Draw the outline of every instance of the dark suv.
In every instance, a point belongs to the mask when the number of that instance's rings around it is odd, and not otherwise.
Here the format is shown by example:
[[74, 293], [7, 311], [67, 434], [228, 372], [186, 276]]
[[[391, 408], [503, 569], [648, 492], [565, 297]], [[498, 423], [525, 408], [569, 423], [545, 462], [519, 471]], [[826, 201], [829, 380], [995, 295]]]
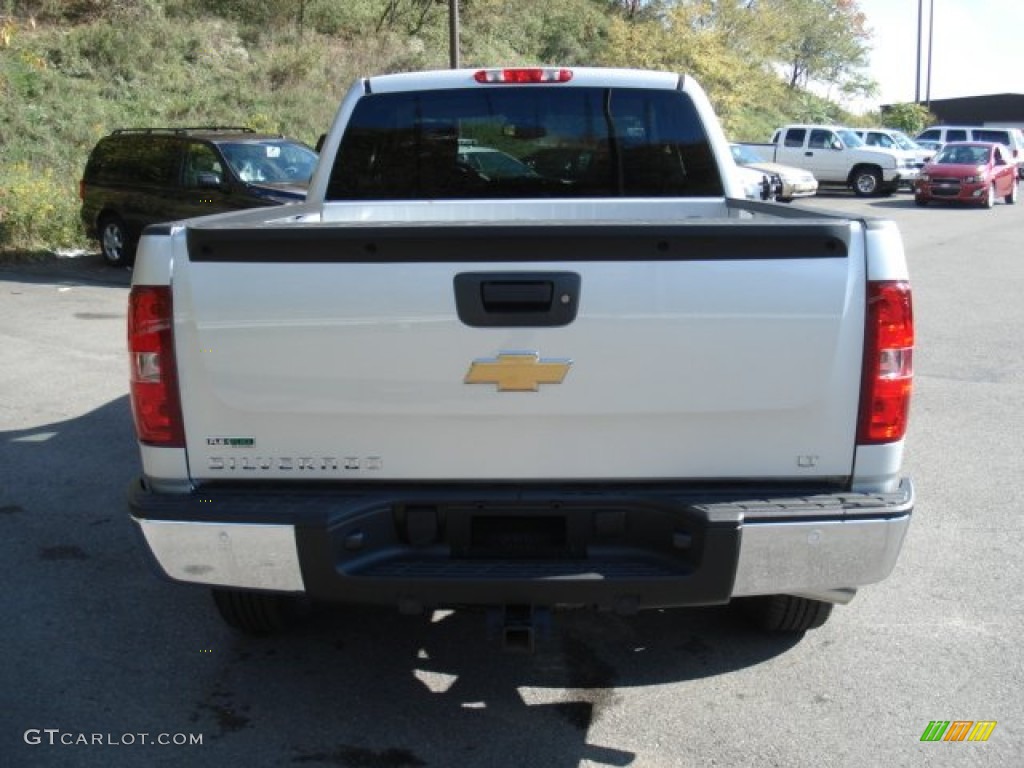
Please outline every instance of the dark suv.
[[302, 201], [317, 161], [317, 153], [303, 143], [285, 137], [256, 133], [250, 129], [235, 127], [120, 129], [101, 139], [90, 154], [80, 186], [81, 216], [88, 235], [99, 240], [105, 260], [112, 265], [131, 264], [139, 236], [146, 225], [226, 211]]

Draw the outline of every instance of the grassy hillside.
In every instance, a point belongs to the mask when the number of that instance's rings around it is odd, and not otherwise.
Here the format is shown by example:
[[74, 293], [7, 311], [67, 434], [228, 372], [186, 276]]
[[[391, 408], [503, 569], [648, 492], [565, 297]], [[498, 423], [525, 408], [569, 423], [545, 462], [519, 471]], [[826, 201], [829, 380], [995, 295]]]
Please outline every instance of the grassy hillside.
[[[328, 127], [342, 94], [358, 75], [444, 66], [448, 65], [447, 4], [426, 0], [186, 0], [6, 0], [11, 14], [0, 19], [0, 251], [89, 247], [78, 222], [77, 184], [89, 151], [99, 137], [118, 127], [230, 124], [283, 133], [311, 143]], [[622, 60], [608, 49], [609, 27], [617, 17], [617, 4], [608, 0], [522, 0], [512, 15], [504, 0], [463, 0], [462, 62], [466, 66], [521, 63], [602, 64]], [[780, 88], [768, 103], [753, 104], [727, 126], [736, 138], [763, 138], [774, 126], [812, 111], [837, 114], [837, 106], [801, 93], [789, 98]]]
[[0, 51], [0, 142], [4, 156], [0, 172], [0, 248], [77, 247], [87, 245], [78, 225], [77, 183], [89, 151], [99, 137], [118, 127], [236, 124], [287, 134], [311, 143], [328, 126], [341, 95], [357, 73], [379, 71], [405, 59], [410, 66], [435, 65], [406, 39], [341, 40], [307, 32], [301, 37], [292, 29], [252, 37], [240, 23], [219, 19], [184, 19], [157, 16], [129, 16], [68, 27], [43, 25], [8, 27], [9, 44]]

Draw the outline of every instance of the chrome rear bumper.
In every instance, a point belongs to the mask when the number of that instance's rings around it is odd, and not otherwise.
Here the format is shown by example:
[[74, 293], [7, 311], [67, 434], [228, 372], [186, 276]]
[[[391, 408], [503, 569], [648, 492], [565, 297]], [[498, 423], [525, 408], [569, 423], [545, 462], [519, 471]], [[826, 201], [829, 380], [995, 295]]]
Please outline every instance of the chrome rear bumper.
[[838, 603], [846, 602], [853, 596], [843, 591], [877, 582], [886, 578], [893, 570], [909, 525], [911, 514], [890, 518], [842, 521], [746, 523], [743, 528], [739, 562], [733, 592], [734, 597], [764, 594], [795, 594]]
[[[133, 496], [133, 519], [161, 571], [172, 580], [233, 588], [303, 593], [328, 600], [433, 605], [526, 603], [540, 605], [591, 604], [603, 607], [693, 605], [725, 602], [732, 597], [772, 594], [793, 594], [833, 602], [848, 602], [856, 588], [883, 580], [893, 570], [911, 519], [914, 499], [911, 482], [905, 479], [897, 493], [821, 495], [798, 499], [687, 503], [678, 512], [645, 498], [633, 508], [617, 495], [580, 502], [570, 494], [550, 508], [565, 514], [567, 537], [576, 536], [587, 546], [564, 558], [480, 558], [458, 551], [459, 513], [476, 520], [475, 505], [465, 514], [463, 501], [449, 501], [439, 525], [431, 512], [414, 523], [399, 522], [388, 499], [359, 497], [347, 513], [338, 498], [278, 496], [270, 503], [229, 496], [199, 507], [190, 495], [179, 500], [137, 489]], [[548, 515], [545, 504], [533, 502], [525, 519], [533, 522]], [[219, 510], [226, 520], [184, 519], [185, 515]], [[540, 536], [530, 529], [507, 534], [513, 538]], [[499, 511], [507, 517], [509, 507], [503, 499]]]

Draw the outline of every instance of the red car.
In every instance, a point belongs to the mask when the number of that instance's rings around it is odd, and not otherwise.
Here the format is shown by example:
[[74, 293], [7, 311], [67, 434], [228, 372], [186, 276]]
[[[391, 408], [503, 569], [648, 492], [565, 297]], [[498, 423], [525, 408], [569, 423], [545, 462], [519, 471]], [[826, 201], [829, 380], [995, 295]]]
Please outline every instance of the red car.
[[915, 202], [922, 207], [933, 201], [945, 201], [978, 204], [988, 208], [993, 206], [997, 197], [1002, 197], [1007, 204], [1015, 204], [1017, 200], [1017, 167], [1008, 148], [1000, 144], [977, 142], [949, 142], [924, 166], [915, 186]]

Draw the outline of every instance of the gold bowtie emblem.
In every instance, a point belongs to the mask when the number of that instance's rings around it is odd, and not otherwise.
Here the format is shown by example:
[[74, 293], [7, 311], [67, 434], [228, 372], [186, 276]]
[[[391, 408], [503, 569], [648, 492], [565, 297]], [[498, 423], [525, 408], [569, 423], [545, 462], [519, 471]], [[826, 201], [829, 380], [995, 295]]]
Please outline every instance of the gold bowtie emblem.
[[538, 353], [528, 352], [500, 353], [497, 358], [475, 360], [471, 365], [464, 379], [465, 384], [495, 384], [498, 391], [539, 391], [539, 384], [561, 384], [573, 362], [562, 359], [540, 359]]

